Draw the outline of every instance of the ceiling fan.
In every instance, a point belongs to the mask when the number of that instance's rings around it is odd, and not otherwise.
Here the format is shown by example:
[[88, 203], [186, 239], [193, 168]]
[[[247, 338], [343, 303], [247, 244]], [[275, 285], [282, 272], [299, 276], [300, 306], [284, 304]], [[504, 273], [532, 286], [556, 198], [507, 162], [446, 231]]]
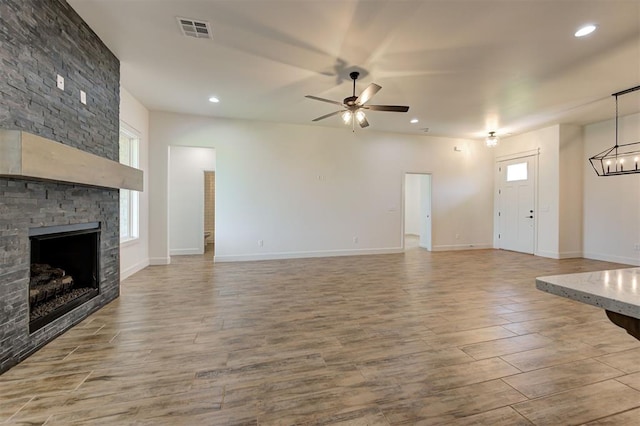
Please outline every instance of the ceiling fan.
[[352, 96], [345, 98], [342, 103], [340, 102], [314, 96], [310, 95], [304, 97], [341, 106], [343, 109], [318, 117], [311, 121], [319, 121], [335, 115], [341, 114], [343, 121], [347, 124], [351, 123], [354, 129], [356, 120], [362, 129], [369, 126], [364, 110], [378, 111], [405, 112], [409, 111], [409, 106], [385, 105], [365, 105], [381, 88], [379, 85], [372, 83], [363, 91], [359, 97], [355, 95], [355, 85], [360, 73], [355, 70], [349, 74], [353, 82], [353, 92]]

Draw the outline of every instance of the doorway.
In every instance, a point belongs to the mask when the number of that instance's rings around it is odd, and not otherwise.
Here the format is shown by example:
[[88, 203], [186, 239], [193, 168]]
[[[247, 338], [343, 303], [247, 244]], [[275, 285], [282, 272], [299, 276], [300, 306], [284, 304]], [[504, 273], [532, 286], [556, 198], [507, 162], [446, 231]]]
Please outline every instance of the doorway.
[[216, 157], [214, 148], [170, 146], [169, 151], [169, 179], [168, 184], [169, 194], [169, 252], [171, 256], [204, 254], [205, 250], [205, 239], [207, 235], [205, 229], [205, 185], [204, 172], [216, 170]]
[[536, 220], [535, 207], [537, 156], [527, 156], [498, 162], [497, 167], [498, 177], [496, 181], [498, 185], [497, 196], [497, 223], [496, 248], [531, 254], [535, 253], [535, 236]]
[[405, 173], [404, 180], [404, 216], [403, 237], [405, 250], [416, 248], [422, 248], [432, 251], [431, 194], [431, 175], [426, 173]]

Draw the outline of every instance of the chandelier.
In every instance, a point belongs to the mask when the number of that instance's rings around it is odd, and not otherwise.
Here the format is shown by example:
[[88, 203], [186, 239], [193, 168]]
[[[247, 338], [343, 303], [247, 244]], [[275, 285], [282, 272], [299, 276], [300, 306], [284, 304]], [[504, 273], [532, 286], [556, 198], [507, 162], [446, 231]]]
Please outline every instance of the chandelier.
[[615, 118], [615, 145], [604, 151], [589, 158], [590, 163], [598, 176], [609, 176], [635, 173], [639, 173], [640, 149], [640, 141], [624, 144], [618, 144], [618, 138], [619, 128], [618, 121], [619, 117], [618, 110], [618, 97], [635, 91], [640, 90], [640, 86], [636, 86], [619, 92], [614, 93], [616, 113]]

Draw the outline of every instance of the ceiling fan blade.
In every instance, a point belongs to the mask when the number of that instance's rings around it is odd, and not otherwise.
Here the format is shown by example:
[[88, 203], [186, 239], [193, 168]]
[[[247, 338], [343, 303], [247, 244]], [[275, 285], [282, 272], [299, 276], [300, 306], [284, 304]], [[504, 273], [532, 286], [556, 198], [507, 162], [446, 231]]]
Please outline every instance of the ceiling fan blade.
[[307, 95], [304, 97], [315, 100], [329, 103], [341, 106], [343, 106], [343, 103], [336, 101], [331, 100], [310, 95]]
[[335, 115], [339, 114], [343, 112], [343, 110], [338, 110], [340, 111], [337, 111], [324, 115], [312, 120], [313, 121], [319, 121]]
[[363, 117], [363, 119], [358, 121], [361, 128], [364, 128], [369, 126], [369, 124], [366, 118], [367, 117]]
[[371, 83], [361, 94], [358, 98], [356, 102], [356, 105], [362, 106], [363, 105], [373, 97], [381, 88], [382, 87], [374, 83]]
[[384, 105], [369, 105], [364, 107], [366, 109], [377, 111], [402, 112], [406, 112], [409, 110], [409, 106]]

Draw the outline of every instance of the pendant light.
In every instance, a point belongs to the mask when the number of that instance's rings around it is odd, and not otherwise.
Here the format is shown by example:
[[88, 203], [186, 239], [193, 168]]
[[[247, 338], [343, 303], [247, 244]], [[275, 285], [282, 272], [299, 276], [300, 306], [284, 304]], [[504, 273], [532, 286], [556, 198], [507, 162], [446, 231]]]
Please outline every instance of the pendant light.
[[640, 90], [640, 86], [637, 86], [612, 94], [615, 98], [615, 144], [616, 145], [588, 159], [594, 170], [598, 176], [608, 176], [637, 173], [640, 173], [638, 163], [640, 160], [640, 141], [624, 144], [619, 144], [618, 138], [619, 130], [618, 97], [633, 92]]

